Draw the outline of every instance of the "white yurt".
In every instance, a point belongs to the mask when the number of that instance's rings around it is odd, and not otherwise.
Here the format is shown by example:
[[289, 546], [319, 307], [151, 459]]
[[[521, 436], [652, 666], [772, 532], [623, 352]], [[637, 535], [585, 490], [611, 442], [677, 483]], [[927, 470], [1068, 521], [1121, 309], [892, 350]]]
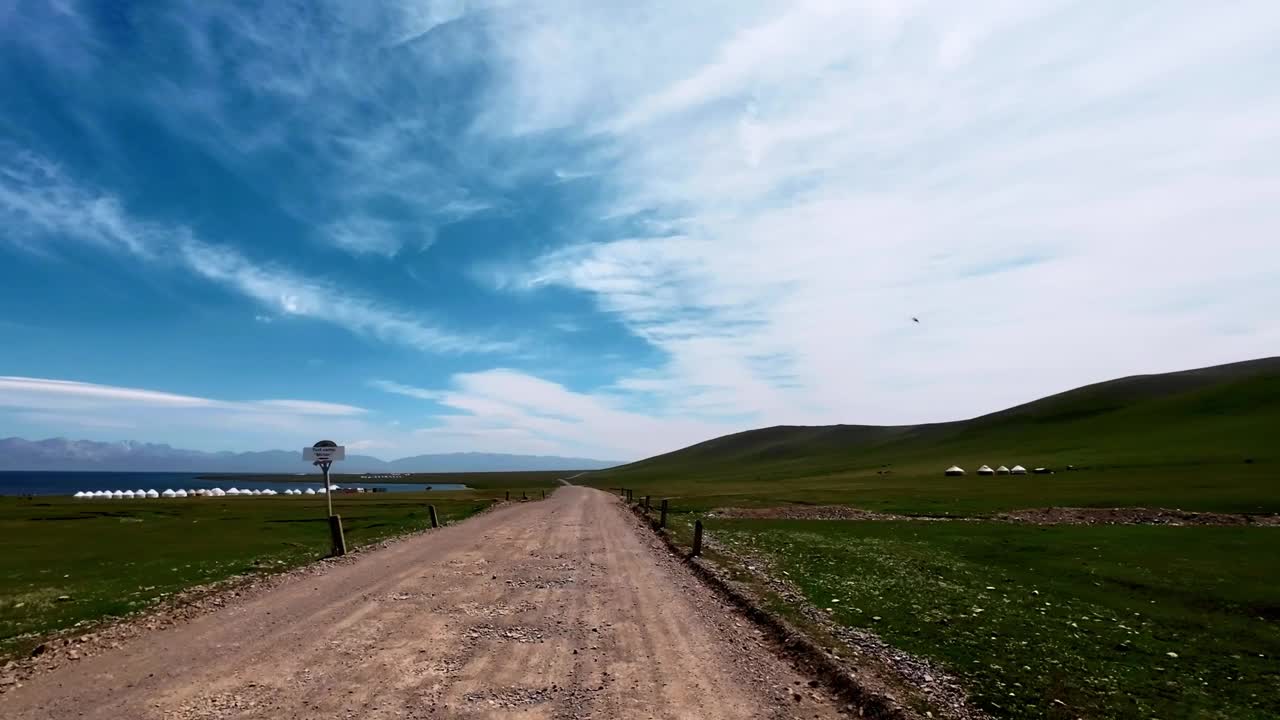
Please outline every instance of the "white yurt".
[[171, 489], [167, 489], [161, 493], [161, 497], [168, 498], [176, 498], [176, 492]]
[[977, 474], [982, 475], [994, 475], [995, 471], [989, 466], [984, 464], [977, 469]]
[[210, 492], [211, 495], [217, 497], [223, 497], [228, 493], [220, 488], [213, 488]]
[[181, 498], [188, 497], [188, 492], [184, 489], [180, 489], [175, 491], [175, 496]]
[[147, 491], [143, 489], [136, 489], [132, 492], [134, 492], [135, 497], [144, 497], [147, 495]]
[[1005, 475], [1010, 473], [1010, 469], [1006, 466], [1002, 465], [995, 469], [996, 474]]
[[309, 495], [315, 495], [316, 491], [315, 490], [311, 488], [307, 488], [304, 494]]
[[73, 496], [73, 497], [78, 498], [83, 498], [84, 496], [84, 492], [82, 491], [77, 491]]
[[125, 499], [131, 499], [135, 497], [135, 493], [131, 490], [126, 490], [122, 492]]
[[124, 495], [122, 491], [117, 490], [111, 493], [112, 499], [123, 499]]
[[146, 498], [153, 499], [160, 497], [160, 493], [154, 489], [150, 489], [145, 493]]
[[944, 473], [947, 476], [963, 476], [966, 472], [958, 466], [954, 465], [947, 469]]
[[231, 496], [237, 496], [241, 494], [240, 490], [234, 487], [232, 487], [226, 491], [226, 495]]
[[262, 494], [260, 490], [256, 489], [252, 489], [250, 492], [251, 495], [257, 496]]
[[1023, 475], [1027, 474], [1026, 468], [1020, 465], [1015, 465], [1010, 471], [1011, 474], [1018, 475]]

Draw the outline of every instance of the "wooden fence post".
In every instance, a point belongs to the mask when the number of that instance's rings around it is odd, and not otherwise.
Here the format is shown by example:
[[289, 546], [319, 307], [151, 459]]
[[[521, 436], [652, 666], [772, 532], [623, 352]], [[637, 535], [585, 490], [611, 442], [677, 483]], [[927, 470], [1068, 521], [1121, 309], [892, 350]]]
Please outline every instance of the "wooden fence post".
[[644, 507], [646, 511], [651, 510], [651, 496], [647, 495], [644, 498]]
[[510, 499], [510, 490], [506, 491], [506, 498], [505, 496], [506, 501], [509, 501]]
[[436, 508], [433, 504], [428, 506], [430, 522], [430, 527], [434, 529], [439, 527], [437, 512]]
[[344, 556], [347, 551], [340, 515], [335, 514], [329, 516], [329, 525], [331, 533], [331, 556]]
[[528, 500], [527, 495], [527, 491], [522, 491], [522, 501]]
[[546, 494], [545, 490], [542, 490], [541, 493], [541, 499], [544, 500], [546, 499]]
[[701, 554], [703, 534], [703, 527], [701, 519], [695, 521], [692, 556], [698, 556]]
[[667, 524], [668, 504], [668, 499], [664, 498], [661, 503], [660, 518], [659, 528], [666, 528]]

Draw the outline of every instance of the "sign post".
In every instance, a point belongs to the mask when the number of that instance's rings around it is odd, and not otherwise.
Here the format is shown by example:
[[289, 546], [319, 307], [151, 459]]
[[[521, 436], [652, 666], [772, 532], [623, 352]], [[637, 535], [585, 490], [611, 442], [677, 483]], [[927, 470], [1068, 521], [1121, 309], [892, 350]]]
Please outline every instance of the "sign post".
[[346, 549], [339, 516], [334, 515], [332, 503], [332, 491], [330, 479], [330, 468], [333, 461], [345, 459], [345, 448], [330, 440], [322, 440], [303, 450], [303, 460], [321, 468], [323, 473], [328, 512], [332, 538], [334, 555], [345, 555]]

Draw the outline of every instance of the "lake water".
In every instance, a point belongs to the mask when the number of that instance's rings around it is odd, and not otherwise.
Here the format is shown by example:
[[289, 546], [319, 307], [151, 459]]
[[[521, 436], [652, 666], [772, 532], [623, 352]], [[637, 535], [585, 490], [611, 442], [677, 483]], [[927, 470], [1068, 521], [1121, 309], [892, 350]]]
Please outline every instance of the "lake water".
[[[257, 481], [222, 475], [216, 479], [199, 479], [200, 473], [130, 472], [50, 472], [0, 471], [0, 495], [72, 495], [77, 491], [152, 490], [162, 492], [166, 489], [210, 489], [216, 487], [226, 490], [232, 488], [256, 490], [271, 489], [282, 493], [287, 489], [308, 489], [323, 490], [323, 483], [319, 480], [303, 482]], [[465, 485], [442, 483], [429, 485], [413, 483], [396, 483], [380, 482], [376, 479], [360, 480], [355, 478], [338, 480], [332, 481], [339, 487], [385, 488], [387, 492], [421, 492], [429, 489], [438, 491], [467, 489]]]

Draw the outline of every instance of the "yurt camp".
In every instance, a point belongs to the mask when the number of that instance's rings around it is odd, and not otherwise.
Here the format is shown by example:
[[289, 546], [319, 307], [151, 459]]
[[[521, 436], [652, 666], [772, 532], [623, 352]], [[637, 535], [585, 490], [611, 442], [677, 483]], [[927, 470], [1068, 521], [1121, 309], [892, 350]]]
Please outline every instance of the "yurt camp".
[[989, 466], [984, 464], [977, 470], [977, 474], [987, 476], [994, 475], [995, 471]]
[[966, 472], [958, 466], [954, 465], [947, 469], [944, 473], [945, 476], [963, 476]]

